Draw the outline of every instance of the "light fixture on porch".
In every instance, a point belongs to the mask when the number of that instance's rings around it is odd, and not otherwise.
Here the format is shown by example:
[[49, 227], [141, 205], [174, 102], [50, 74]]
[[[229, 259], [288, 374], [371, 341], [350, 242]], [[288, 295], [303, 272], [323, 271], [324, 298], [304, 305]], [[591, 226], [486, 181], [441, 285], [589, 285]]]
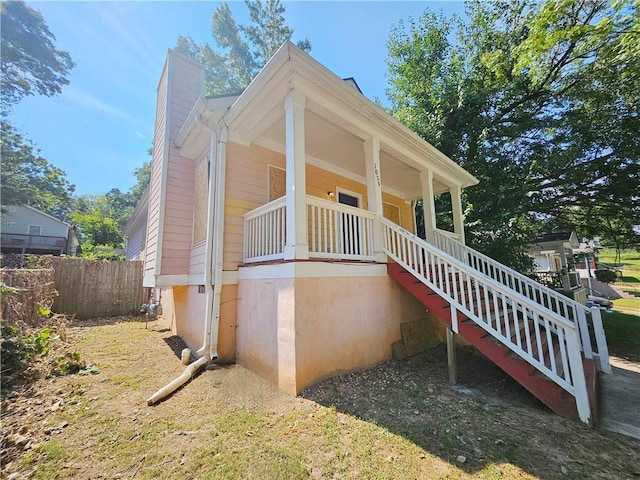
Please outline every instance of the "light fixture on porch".
[[327, 194], [327, 198], [333, 200], [335, 197], [335, 193], [332, 191], [328, 191]]

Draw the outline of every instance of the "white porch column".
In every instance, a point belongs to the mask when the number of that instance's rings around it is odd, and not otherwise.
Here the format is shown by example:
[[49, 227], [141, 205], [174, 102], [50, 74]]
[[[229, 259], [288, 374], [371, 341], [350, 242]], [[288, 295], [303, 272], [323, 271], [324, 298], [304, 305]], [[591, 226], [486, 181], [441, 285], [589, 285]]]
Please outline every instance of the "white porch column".
[[426, 240], [432, 244], [435, 240], [434, 233], [436, 229], [436, 219], [435, 204], [433, 184], [433, 172], [429, 169], [420, 173], [421, 185], [422, 185], [423, 207], [423, 212], [425, 231]]
[[307, 232], [306, 183], [305, 172], [305, 126], [304, 122], [305, 102], [305, 96], [297, 91], [291, 90], [285, 99], [285, 106], [286, 180], [286, 239], [284, 253], [285, 259], [309, 259]]
[[562, 282], [564, 290], [570, 290], [570, 285], [568, 269], [568, 264], [566, 255], [565, 244], [563, 243], [560, 248], [560, 254], [562, 274]]
[[[379, 156], [380, 148], [380, 140], [376, 137], [371, 137], [364, 142], [364, 147], [366, 170], [368, 210], [374, 213], [379, 217], [383, 217], [383, 207], [381, 181], [380, 164]], [[377, 261], [386, 262], [386, 256], [383, 251], [383, 235], [382, 224], [376, 219], [373, 230], [373, 248]]]
[[453, 223], [454, 233], [460, 235], [460, 241], [465, 244], [464, 222], [462, 206], [461, 195], [461, 190], [460, 186], [450, 186], [450, 192], [452, 208]]

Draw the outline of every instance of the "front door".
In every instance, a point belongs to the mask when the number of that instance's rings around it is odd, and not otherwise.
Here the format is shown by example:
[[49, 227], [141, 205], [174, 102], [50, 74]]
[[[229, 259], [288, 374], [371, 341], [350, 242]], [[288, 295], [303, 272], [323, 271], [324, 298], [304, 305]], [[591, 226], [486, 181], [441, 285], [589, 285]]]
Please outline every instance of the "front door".
[[[361, 255], [360, 240], [360, 234], [359, 217], [348, 213], [340, 213], [341, 247], [341, 253], [353, 255]], [[343, 192], [338, 191], [338, 203], [357, 208], [360, 208], [360, 199], [358, 196]]]

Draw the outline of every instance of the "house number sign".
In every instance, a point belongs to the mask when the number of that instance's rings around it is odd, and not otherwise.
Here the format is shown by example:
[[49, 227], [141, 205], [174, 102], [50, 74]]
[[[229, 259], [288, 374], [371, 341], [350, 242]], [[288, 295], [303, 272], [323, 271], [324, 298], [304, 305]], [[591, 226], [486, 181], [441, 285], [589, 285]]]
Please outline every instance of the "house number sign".
[[374, 171], [375, 177], [378, 187], [381, 187], [381, 183], [378, 164], [377, 162], [374, 162]]

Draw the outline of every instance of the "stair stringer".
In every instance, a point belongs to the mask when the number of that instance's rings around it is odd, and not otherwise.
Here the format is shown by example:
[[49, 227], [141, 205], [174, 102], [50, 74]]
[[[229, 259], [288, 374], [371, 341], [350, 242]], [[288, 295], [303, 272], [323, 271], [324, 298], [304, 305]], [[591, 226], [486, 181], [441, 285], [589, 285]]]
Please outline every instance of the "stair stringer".
[[[518, 356], [512, 353], [511, 350], [463, 315], [459, 313], [458, 324], [458, 333], [478, 350], [558, 415], [566, 418], [579, 419], [575, 397], [537, 370], [532, 370], [530, 364]], [[415, 277], [401, 266], [395, 263], [388, 263], [387, 270], [389, 275], [446, 324], [451, 327], [451, 310], [448, 301], [437, 294], [422, 282], [416, 282]], [[597, 375], [595, 362], [591, 359], [583, 359], [583, 364], [591, 409], [591, 423], [596, 417], [597, 383]]]

